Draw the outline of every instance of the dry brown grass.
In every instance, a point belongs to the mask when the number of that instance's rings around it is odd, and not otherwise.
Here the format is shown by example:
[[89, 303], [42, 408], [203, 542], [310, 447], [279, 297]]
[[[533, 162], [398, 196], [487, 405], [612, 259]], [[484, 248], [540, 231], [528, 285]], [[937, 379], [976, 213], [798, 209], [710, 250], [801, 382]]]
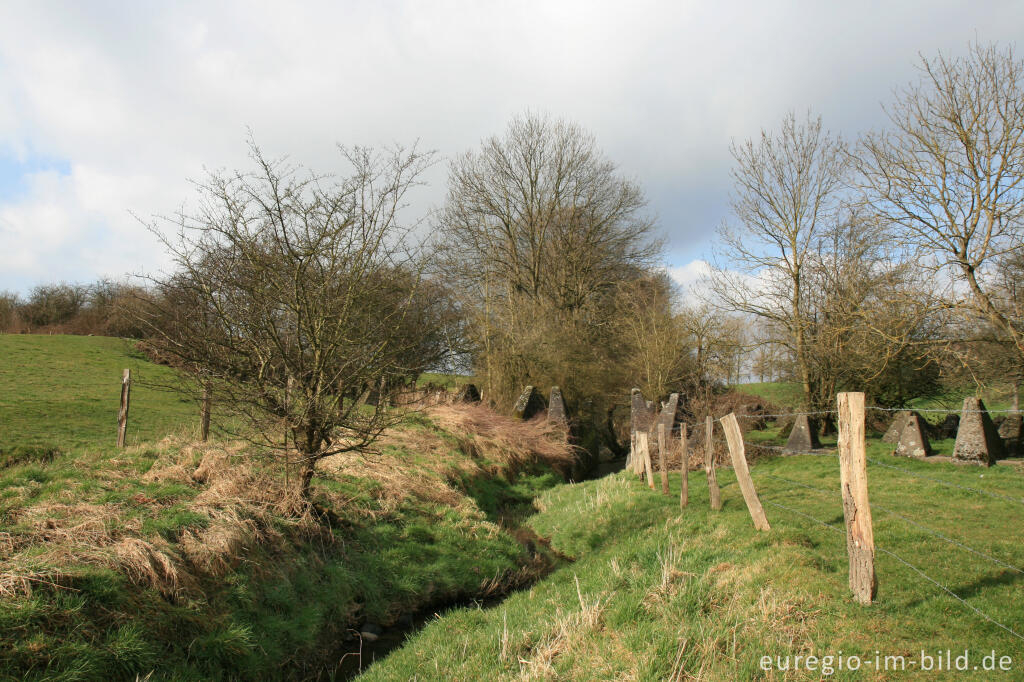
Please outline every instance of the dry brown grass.
[[580, 607], [579, 611], [564, 612], [558, 608], [554, 621], [548, 628], [546, 633], [532, 650], [528, 658], [519, 657], [520, 680], [557, 679], [558, 675], [554, 665], [558, 657], [588, 646], [588, 642], [592, 639], [592, 634], [604, 628], [603, 613], [607, 604], [607, 595], [601, 594], [591, 599], [585, 598], [580, 588], [578, 579], [574, 576]]
[[544, 417], [523, 421], [499, 414], [485, 406], [477, 404], [438, 405], [427, 413], [444, 428], [452, 432], [467, 435], [467, 441], [462, 447], [469, 455], [475, 452], [486, 459], [497, 461], [504, 471], [493, 473], [514, 474], [530, 463], [541, 461], [566, 474], [577, 460], [576, 450], [565, 439], [565, 434], [561, 427], [546, 421]]
[[[187, 485], [196, 491], [187, 509], [209, 519], [207, 527], [184, 529], [175, 542], [143, 531], [143, 518], [158, 515], [164, 507], [182, 502], [178, 497], [161, 502], [140, 493], [121, 503], [74, 502], [76, 491], [19, 507], [7, 520], [11, 526], [0, 533], [0, 595], [31, 592], [34, 586], [66, 587], [73, 578], [76, 566], [101, 565], [114, 568], [139, 585], [156, 588], [169, 599], [180, 599], [204, 579], [222, 577], [256, 547], [274, 544], [286, 550], [288, 537], [333, 542], [334, 536], [324, 524], [324, 517], [299, 496], [294, 474], [287, 483], [283, 472], [255, 458], [244, 443], [200, 444], [170, 437], [148, 448], [157, 450], [156, 462], [142, 475], [135, 474], [137, 448], [130, 448], [121, 459], [82, 463], [104, 490], [115, 490], [134, 477], [146, 482]], [[321, 461], [321, 475], [343, 474], [375, 482], [376, 506], [355, 505], [341, 493], [319, 488], [334, 517], [387, 517], [408, 497], [461, 509], [468, 522], [479, 524], [484, 516], [454, 483], [462, 475], [511, 475], [531, 462], [542, 461], [557, 467], [570, 467], [574, 459], [573, 449], [556, 429], [541, 421], [519, 422], [478, 405], [445, 404], [427, 408], [426, 414], [442, 428], [398, 427], [383, 435], [376, 454], [345, 453]], [[502, 586], [525, 580], [523, 574], [495, 577]]]

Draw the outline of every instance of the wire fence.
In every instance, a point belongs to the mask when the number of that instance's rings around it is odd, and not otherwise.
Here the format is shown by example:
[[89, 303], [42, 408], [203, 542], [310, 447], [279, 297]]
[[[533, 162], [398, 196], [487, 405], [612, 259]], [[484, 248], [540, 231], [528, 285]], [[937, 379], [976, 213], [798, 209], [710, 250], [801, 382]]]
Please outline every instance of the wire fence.
[[[906, 513], [872, 502], [869, 509], [879, 511], [897, 523], [902, 523], [942, 542], [979, 558], [1002, 570], [1024, 576], [1024, 567], [1013, 564], [906, 515]], [[1024, 635], [976, 606], [922, 568], [889, 548], [876, 543], [873, 549], [909, 569], [969, 611], [1023, 642]], [[888, 463], [865, 455], [862, 466], [868, 463], [872, 466], [896, 472], [908, 477], [1000, 501], [1024, 505], [1024, 498], [956, 483], [906, 467]], [[751, 451], [763, 450], [791, 455], [840, 458], [837, 448], [799, 449], [741, 439], [743, 446]], [[713, 423], [724, 426], [727, 418], [754, 420], [806, 417], [839, 416], [839, 410], [819, 410], [782, 413], [752, 413], [728, 415], [712, 419]], [[868, 410], [889, 413], [908, 411], [936, 414], [957, 414], [962, 415], [992, 413], [1012, 415], [1024, 414], [1023, 410], [962, 410], [931, 408], [915, 410], [904, 408], [864, 407]], [[814, 492], [819, 495], [839, 500], [839, 491], [795, 480], [754, 468], [758, 480], [771, 479]], [[764, 504], [809, 520], [847, 537], [848, 530], [825, 521], [803, 511], [771, 499], [765, 499]], [[693, 426], [693, 431], [703, 431], [703, 424], [699, 423]], [[672, 434], [680, 434], [681, 428], [672, 428]]]
[[[1024, 575], [1024, 570], [1018, 567], [991, 556], [983, 551], [976, 549], [913, 520], [897, 512], [872, 501], [871, 506], [872, 511], [879, 510], [946, 542], [984, 558], [996, 565]], [[759, 476], [779, 480], [832, 497], [836, 492], [769, 473], [760, 473]]]
[[[1008, 626], [971, 604], [959, 595], [921, 569], [897, 554], [886, 548], [876, 544], [875, 548], [879, 551], [906, 566], [956, 600], [963, 606], [982, 618], [1000, 628], [1019, 640], [1024, 641], [1024, 636]], [[845, 530], [797, 509], [780, 504], [771, 500], [765, 500], [765, 504], [776, 508], [781, 509], [805, 518], [845, 536]]]

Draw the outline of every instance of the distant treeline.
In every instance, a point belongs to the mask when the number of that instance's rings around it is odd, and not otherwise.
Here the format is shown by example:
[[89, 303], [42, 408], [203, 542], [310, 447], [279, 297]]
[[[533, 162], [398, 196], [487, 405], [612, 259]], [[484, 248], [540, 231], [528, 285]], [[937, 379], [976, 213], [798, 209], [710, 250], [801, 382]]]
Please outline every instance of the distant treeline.
[[33, 287], [25, 297], [13, 292], [0, 292], [0, 333], [51, 333], [141, 338], [146, 334], [136, 312], [149, 295], [143, 287], [107, 279], [102, 279], [91, 284], [71, 284], [67, 283], [45, 284]]

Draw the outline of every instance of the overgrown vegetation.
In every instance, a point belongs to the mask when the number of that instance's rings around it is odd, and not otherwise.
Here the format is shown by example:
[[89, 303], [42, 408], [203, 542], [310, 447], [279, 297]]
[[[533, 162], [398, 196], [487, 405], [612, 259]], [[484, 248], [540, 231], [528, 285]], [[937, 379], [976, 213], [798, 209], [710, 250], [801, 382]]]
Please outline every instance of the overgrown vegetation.
[[[323, 461], [311, 483], [311, 498], [321, 512], [315, 515], [285, 478], [289, 474], [247, 444], [223, 439], [199, 446], [181, 434], [120, 449], [102, 444], [104, 410], [81, 410], [68, 430], [46, 433], [57, 454], [33, 445], [32, 429], [3, 433], [10, 447], [0, 468], [0, 677], [9, 679], [111, 679], [151, 675], [150, 680], [307, 677], [331, 670], [345, 650], [348, 629], [368, 620], [387, 625], [430, 604], [501, 593], [546, 572], [552, 560], [541, 546], [527, 547], [499, 525], [504, 516], [561, 480], [574, 452], [542, 422], [519, 423], [481, 407], [439, 407], [436, 412], [411, 415], [381, 440], [375, 453], [340, 454]], [[72, 362], [77, 358], [80, 371], [63, 374], [62, 386], [72, 392], [75, 380], [102, 376], [107, 365], [119, 367], [127, 348], [111, 339], [3, 336], [2, 343], [29, 353], [28, 345], [45, 350], [34, 353], [34, 366], [53, 370], [48, 360]], [[5, 410], [13, 424], [31, 425], [37, 410], [46, 408], [44, 388], [24, 377], [7, 377], [7, 387], [16, 399], [35, 392], [42, 407], [15, 399]], [[167, 393], [136, 392], [133, 414], [166, 427], [177, 415]], [[101, 403], [109, 409], [116, 404], [116, 372], [109, 398]], [[170, 371], [139, 360], [142, 372]], [[87, 430], [92, 442], [75, 435], [72, 428]], [[45, 349], [59, 343], [60, 355], [48, 356]], [[51, 397], [72, 404], [71, 393]]]

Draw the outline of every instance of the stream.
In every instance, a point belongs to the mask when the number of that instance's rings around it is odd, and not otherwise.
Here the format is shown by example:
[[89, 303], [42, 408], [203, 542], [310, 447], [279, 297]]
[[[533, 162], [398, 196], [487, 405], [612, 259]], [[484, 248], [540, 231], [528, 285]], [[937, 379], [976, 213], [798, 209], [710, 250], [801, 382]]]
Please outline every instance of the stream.
[[[536, 569], [527, 582], [505, 590], [482, 597], [465, 597], [452, 599], [423, 607], [413, 614], [404, 616], [391, 626], [369, 635], [354, 629], [349, 631], [351, 637], [341, 643], [336, 654], [338, 661], [333, 669], [323, 671], [317, 679], [338, 681], [354, 679], [376, 660], [381, 660], [394, 650], [404, 644], [407, 638], [449, 610], [472, 607], [487, 608], [495, 606], [512, 594], [529, 588], [556, 569], [572, 560], [552, 548], [546, 539], [539, 536], [527, 526], [520, 523], [523, 516], [522, 511], [517, 510], [501, 516], [498, 524], [516, 539], [530, 554]], [[366, 631], [367, 623], [359, 628]]]
[[[367, 633], [367, 624], [349, 631], [350, 637], [342, 642], [336, 655], [338, 661], [333, 669], [324, 671], [317, 679], [338, 681], [354, 679], [376, 660], [380, 660], [399, 647], [413, 634], [450, 610], [469, 607], [488, 608], [499, 604], [512, 594], [529, 588], [556, 569], [572, 560], [551, 547], [547, 539], [540, 537], [524, 523], [533, 508], [518, 506], [503, 510], [497, 523], [527, 550], [538, 568], [525, 584], [482, 597], [461, 597], [429, 605], [410, 615], [406, 615], [387, 628], [370, 627], [371, 632]], [[596, 479], [622, 470], [625, 465], [625, 457], [596, 463], [585, 478]]]

